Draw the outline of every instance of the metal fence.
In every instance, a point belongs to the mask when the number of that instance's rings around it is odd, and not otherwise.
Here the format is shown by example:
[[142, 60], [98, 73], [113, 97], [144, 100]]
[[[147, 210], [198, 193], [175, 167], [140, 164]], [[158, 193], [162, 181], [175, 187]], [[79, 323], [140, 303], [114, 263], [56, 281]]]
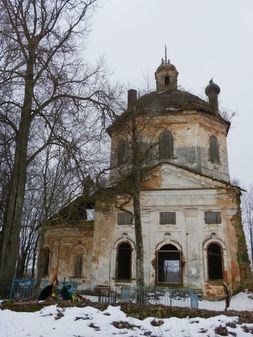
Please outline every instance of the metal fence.
[[198, 308], [198, 302], [200, 294], [200, 291], [196, 289], [180, 288], [156, 287], [146, 287], [141, 289], [132, 287], [120, 286], [113, 290], [108, 287], [98, 289], [98, 302], [113, 304], [125, 302], [152, 304], [162, 304], [168, 306]]
[[27, 279], [21, 278], [14, 278], [12, 281], [11, 289], [10, 294], [10, 299], [27, 299], [32, 297], [35, 281], [34, 279], [30, 278], [25, 278]]
[[[118, 286], [112, 290], [109, 286], [105, 287], [99, 287], [93, 292], [92, 301], [97, 301], [101, 303], [115, 304], [120, 303], [131, 303], [160, 304], [173, 307], [181, 307], [198, 308], [198, 301], [201, 292], [199, 290], [186, 288], [151, 287], [140, 288], [125, 286]], [[25, 279], [14, 278], [12, 282], [10, 297], [12, 299], [27, 299], [32, 298], [36, 281], [37, 280], [29, 278]], [[77, 290], [78, 284], [77, 282], [69, 281], [63, 281], [58, 284], [57, 288], [60, 289], [66, 284], [72, 291], [84, 296], [85, 298], [90, 292], [86, 290], [85, 292]], [[40, 287], [41, 289], [48, 285], [48, 281], [42, 281]]]
[[[34, 287], [36, 283], [36, 279], [30, 278], [13, 278], [9, 297], [11, 299], [29, 299], [33, 297], [34, 293]], [[65, 285], [67, 285], [71, 290], [76, 291], [78, 284], [77, 282], [71, 281], [67, 282], [63, 281], [58, 284], [57, 288], [60, 289]], [[48, 285], [50, 281], [46, 280], [41, 280], [40, 287], [40, 289], [42, 289]]]

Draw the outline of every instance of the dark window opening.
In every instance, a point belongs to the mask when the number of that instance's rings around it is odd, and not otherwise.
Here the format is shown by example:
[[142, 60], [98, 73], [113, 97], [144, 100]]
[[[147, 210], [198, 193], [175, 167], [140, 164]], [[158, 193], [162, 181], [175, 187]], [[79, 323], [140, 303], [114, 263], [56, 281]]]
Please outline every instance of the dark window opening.
[[175, 225], [176, 223], [176, 212], [160, 212], [160, 224], [163, 225], [170, 224]]
[[49, 248], [45, 248], [44, 251], [44, 262], [43, 271], [43, 275], [47, 275], [49, 274], [49, 270], [50, 254], [50, 250]]
[[117, 149], [117, 165], [120, 165], [126, 163], [127, 144], [125, 141], [123, 141], [119, 143]]
[[173, 136], [170, 131], [165, 131], [159, 135], [159, 159], [169, 159], [173, 158], [174, 147], [173, 140]]
[[222, 253], [220, 245], [215, 243], [210, 243], [212, 244], [209, 244], [207, 249], [208, 269], [208, 279], [211, 280], [219, 280], [223, 278], [223, 274], [222, 257]]
[[158, 283], [162, 283], [179, 284], [181, 283], [181, 253], [175, 246], [170, 244], [165, 244], [167, 245], [162, 246], [160, 250], [157, 253], [157, 257], [158, 261], [157, 266], [158, 266], [157, 275], [157, 279]]
[[131, 278], [131, 269], [132, 249], [130, 245], [130, 244], [126, 243], [122, 243], [118, 246], [117, 257], [117, 279], [128, 280], [132, 279]]
[[75, 255], [74, 264], [74, 276], [77, 277], [81, 277], [82, 275], [83, 263], [83, 259], [82, 255], [77, 255], [76, 257]]
[[205, 219], [205, 223], [208, 224], [221, 224], [221, 213], [218, 211], [205, 211], [205, 216], [204, 214]]
[[217, 139], [213, 134], [210, 138], [209, 145], [209, 151], [210, 161], [214, 163], [220, 163], [219, 149], [219, 145]]
[[170, 83], [170, 78], [171, 77], [167, 76], [165, 78], [165, 86], [169, 85]]
[[124, 212], [120, 212], [119, 214], [118, 212], [118, 217], [117, 221], [118, 225], [132, 225], [133, 223], [133, 215], [129, 213]]

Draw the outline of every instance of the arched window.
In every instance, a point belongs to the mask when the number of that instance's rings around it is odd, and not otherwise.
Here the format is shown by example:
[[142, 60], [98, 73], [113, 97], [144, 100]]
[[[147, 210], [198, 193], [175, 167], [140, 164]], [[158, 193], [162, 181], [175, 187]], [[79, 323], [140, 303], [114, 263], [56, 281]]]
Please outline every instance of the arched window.
[[116, 151], [117, 161], [117, 165], [120, 165], [126, 163], [127, 146], [127, 142], [125, 141], [123, 141], [119, 143], [117, 147], [117, 153]]
[[209, 140], [209, 153], [210, 161], [214, 163], [220, 163], [219, 149], [219, 145], [217, 139], [214, 135], [212, 135]]
[[128, 280], [132, 279], [131, 278], [131, 269], [132, 253], [132, 249], [129, 243], [125, 242], [119, 244], [117, 251], [117, 279]]
[[181, 274], [181, 252], [175, 246], [170, 244], [165, 244], [167, 245], [162, 246], [158, 252], [157, 253], [157, 279], [158, 283], [180, 284], [182, 279]]
[[222, 250], [220, 245], [216, 243], [212, 243], [208, 245], [207, 249], [207, 253], [208, 277], [209, 280], [218, 280], [223, 278], [223, 271], [222, 254]]
[[49, 274], [49, 270], [50, 256], [50, 250], [47, 246], [45, 249], [44, 247], [44, 254], [43, 269], [43, 275], [45, 276]]
[[71, 253], [70, 262], [71, 268], [70, 266], [71, 273], [71, 277], [85, 277], [85, 273], [87, 272], [87, 261], [85, 255], [85, 250], [83, 246], [82, 245], [78, 245], [74, 247], [73, 248]]
[[80, 277], [82, 276], [83, 268], [83, 256], [81, 255], [76, 255], [74, 259], [74, 276], [76, 277]]
[[159, 137], [159, 159], [169, 159], [173, 158], [174, 147], [173, 142], [173, 137], [172, 133], [168, 131], [165, 131], [161, 133]]
[[164, 83], [165, 81], [164, 85], [165, 83], [165, 87], [166, 86], [170, 84], [170, 78], [171, 77], [167, 76], [166, 75]]

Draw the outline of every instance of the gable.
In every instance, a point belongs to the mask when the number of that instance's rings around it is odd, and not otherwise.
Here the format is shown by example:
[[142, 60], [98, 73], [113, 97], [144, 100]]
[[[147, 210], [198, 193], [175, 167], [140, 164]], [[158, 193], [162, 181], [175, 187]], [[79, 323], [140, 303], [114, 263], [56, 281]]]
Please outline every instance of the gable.
[[185, 189], [220, 188], [224, 188], [226, 184], [221, 181], [216, 180], [183, 168], [172, 165], [168, 163], [165, 163], [153, 170], [153, 172], [148, 176], [144, 186], [145, 189]]

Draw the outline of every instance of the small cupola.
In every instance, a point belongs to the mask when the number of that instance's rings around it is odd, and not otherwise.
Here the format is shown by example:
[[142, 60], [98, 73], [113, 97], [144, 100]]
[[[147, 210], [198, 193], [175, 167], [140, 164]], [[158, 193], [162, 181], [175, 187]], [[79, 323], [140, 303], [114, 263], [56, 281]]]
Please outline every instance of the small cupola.
[[165, 48], [165, 59], [162, 59], [160, 65], [157, 69], [155, 73], [156, 85], [156, 89], [157, 91], [168, 90], [176, 90], [177, 88], [177, 79], [178, 73], [176, 67], [169, 62], [171, 61], [167, 59], [167, 51]]

